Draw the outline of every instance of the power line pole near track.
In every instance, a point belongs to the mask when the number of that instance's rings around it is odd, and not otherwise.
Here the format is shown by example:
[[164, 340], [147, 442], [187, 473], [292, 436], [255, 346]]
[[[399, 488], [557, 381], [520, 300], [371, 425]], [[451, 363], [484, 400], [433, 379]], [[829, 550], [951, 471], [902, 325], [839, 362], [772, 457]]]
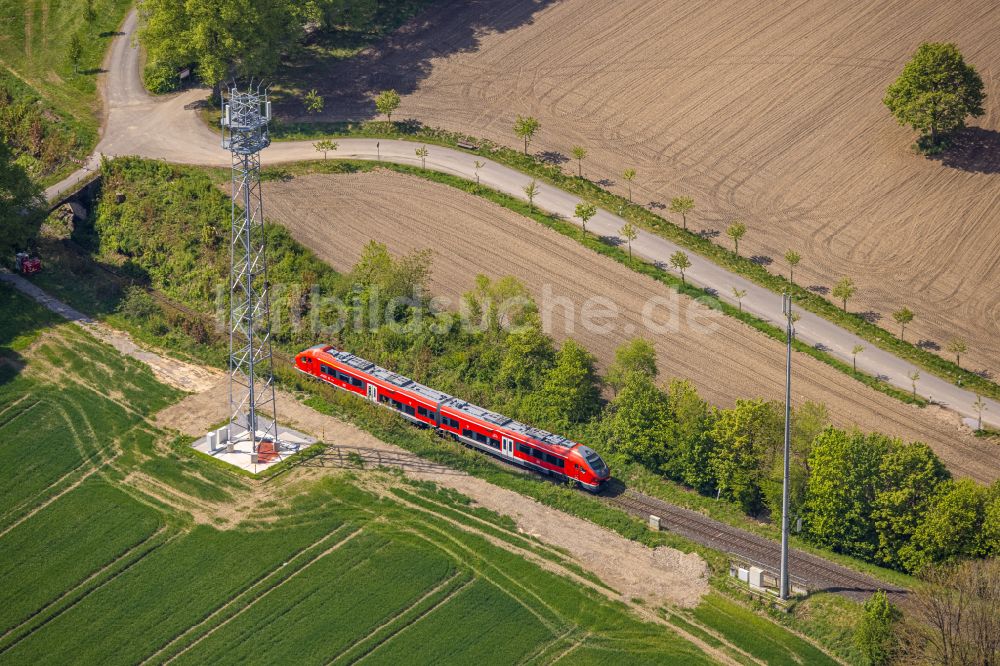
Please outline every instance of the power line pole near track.
[[782, 527], [780, 569], [780, 585], [779, 596], [781, 600], [787, 600], [789, 596], [789, 574], [788, 570], [790, 487], [790, 463], [791, 387], [792, 342], [794, 334], [791, 294], [783, 293], [783, 313], [786, 318], [786, 373], [783, 477], [782, 508]]

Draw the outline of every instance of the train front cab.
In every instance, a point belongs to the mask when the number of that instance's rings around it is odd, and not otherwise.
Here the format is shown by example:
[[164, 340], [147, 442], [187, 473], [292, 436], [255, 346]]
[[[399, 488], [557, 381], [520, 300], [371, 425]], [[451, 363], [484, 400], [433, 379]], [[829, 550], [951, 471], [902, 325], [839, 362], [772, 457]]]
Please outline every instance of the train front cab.
[[574, 466], [573, 471], [579, 484], [588, 491], [595, 493], [599, 492], [604, 485], [610, 478], [610, 471], [606, 464], [596, 451], [584, 445], [580, 444], [574, 448], [569, 462]]

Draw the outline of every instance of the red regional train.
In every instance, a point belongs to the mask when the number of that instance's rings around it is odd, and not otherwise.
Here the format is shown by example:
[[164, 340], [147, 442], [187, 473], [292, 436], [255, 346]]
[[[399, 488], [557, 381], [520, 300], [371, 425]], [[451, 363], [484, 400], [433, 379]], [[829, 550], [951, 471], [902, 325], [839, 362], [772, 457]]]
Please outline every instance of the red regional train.
[[298, 370], [341, 389], [357, 394], [393, 410], [414, 424], [434, 428], [440, 433], [507, 461], [546, 475], [571, 479], [590, 492], [597, 492], [610, 477], [609, 469], [601, 457], [592, 449], [563, 437], [535, 428], [423, 385], [352, 354], [328, 345], [316, 345], [297, 354], [295, 361]]

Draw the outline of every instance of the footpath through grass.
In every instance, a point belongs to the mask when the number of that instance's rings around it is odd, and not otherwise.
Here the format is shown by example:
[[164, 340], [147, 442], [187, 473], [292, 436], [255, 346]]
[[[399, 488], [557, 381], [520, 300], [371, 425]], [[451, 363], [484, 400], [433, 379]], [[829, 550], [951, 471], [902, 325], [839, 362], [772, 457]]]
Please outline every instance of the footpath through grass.
[[[425, 126], [417, 122], [341, 122], [283, 123], [279, 121], [271, 128], [274, 140], [310, 140], [341, 137], [390, 138], [444, 146], [460, 150], [458, 142], [469, 142], [481, 146], [478, 152], [469, 151], [470, 163], [481, 155], [577, 195], [711, 260], [717, 264], [777, 293], [790, 292], [797, 305], [823, 317], [854, 333], [872, 344], [962, 387], [986, 396], [1000, 399], [1000, 385], [987, 377], [960, 367], [952, 361], [898, 337], [895, 333], [865, 319], [861, 314], [845, 311], [823, 296], [788, 280], [784, 275], [771, 273], [765, 267], [718, 244], [706, 237], [685, 229], [651, 210], [614, 193], [587, 179], [567, 174], [560, 167], [491, 141], [459, 133]], [[821, 352], [817, 357], [848, 374], [855, 375], [849, 364]], [[892, 387], [894, 396], [904, 401], [926, 404], [922, 399], [913, 400], [909, 393]], [[744, 320], [767, 333], [772, 334], [753, 321], [764, 323], [753, 316]], [[876, 381], [872, 386], [880, 390], [885, 383]], [[764, 327], [777, 328], [765, 322]]]

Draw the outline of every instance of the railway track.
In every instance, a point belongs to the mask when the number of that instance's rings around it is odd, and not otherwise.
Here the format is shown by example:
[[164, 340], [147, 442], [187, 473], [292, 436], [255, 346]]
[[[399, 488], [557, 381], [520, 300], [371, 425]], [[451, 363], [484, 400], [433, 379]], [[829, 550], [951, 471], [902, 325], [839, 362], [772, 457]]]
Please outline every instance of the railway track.
[[[613, 481], [599, 496], [606, 502], [647, 520], [650, 515], [659, 516], [662, 526], [697, 543], [745, 560], [768, 571], [778, 572], [780, 560], [780, 545], [776, 542], [748, 531], [720, 522], [694, 511], [674, 505], [627, 488], [621, 482]], [[791, 581], [811, 591], [835, 592], [856, 600], [864, 600], [877, 590], [885, 590], [896, 603], [900, 602], [906, 595], [905, 589], [883, 583], [869, 576], [803, 551], [792, 548], [789, 552], [789, 568]]]

